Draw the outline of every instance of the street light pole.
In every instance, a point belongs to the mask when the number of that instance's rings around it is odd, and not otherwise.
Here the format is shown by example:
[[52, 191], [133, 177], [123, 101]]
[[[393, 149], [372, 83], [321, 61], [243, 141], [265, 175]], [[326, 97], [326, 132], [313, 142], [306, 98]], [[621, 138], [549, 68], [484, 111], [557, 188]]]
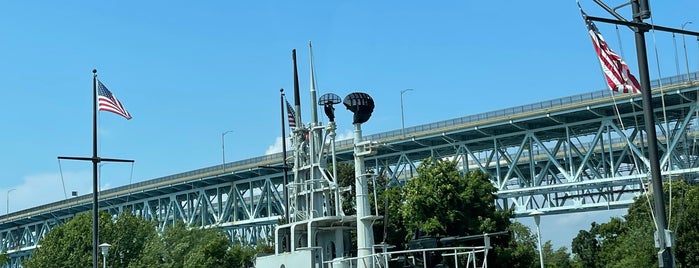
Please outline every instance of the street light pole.
[[[682, 35], [684, 52], [685, 59], [688, 82], [691, 81], [689, 68], [688, 61], [686, 45], [685, 39], [685, 35], [684, 34]], [[690, 21], [688, 22], [686, 22], [681, 25], [681, 29], [684, 30], [684, 28], [687, 24], [691, 24], [692, 22]]]
[[535, 222], [537, 229], [537, 233], [538, 247], [540, 264], [541, 268], [544, 268], [544, 264], [542, 248], [541, 242], [540, 221], [540, 216], [544, 213], [538, 210], [536, 210], [532, 212], [529, 215], [534, 217]]
[[106, 268], [107, 266], [106, 260], [108, 253], [109, 249], [111, 246], [111, 245], [107, 243], [103, 243], [98, 246], [101, 250], [101, 252], [103, 256], [103, 268]]
[[6, 203], [6, 214], [9, 214], [9, 196], [10, 192], [17, 190], [13, 188], [7, 191], [6, 200], [7, 198]]
[[234, 132], [231, 130], [228, 131], [226, 131], [221, 134], [222, 148], [222, 167], [224, 174], [225, 172], [225, 138], [224, 138], [226, 134]]
[[414, 89], [405, 89], [400, 91], [400, 96], [401, 114], [401, 126], [402, 124], [401, 133], [403, 137], [405, 135], [404, 130], [404, 118], [403, 99], [403, 94], [409, 91], [411, 91]]

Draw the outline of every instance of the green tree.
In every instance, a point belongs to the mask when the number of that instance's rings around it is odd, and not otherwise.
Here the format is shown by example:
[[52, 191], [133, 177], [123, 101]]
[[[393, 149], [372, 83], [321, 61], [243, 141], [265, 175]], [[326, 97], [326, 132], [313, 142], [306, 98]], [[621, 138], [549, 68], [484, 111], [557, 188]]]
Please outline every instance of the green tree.
[[[127, 212], [114, 219], [106, 211], [99, 214], [100, 236], [100, 241], [111, 243], [111, 247], [107, 259], [107, 266], [112, 267], [250, 267], [254, 256], [261, 251], [269, 252], [271, 246], [264, 244], [259, 245], [257, 249], [237, 243], [231, 246], [230, 240], [221, 229], [213, 228], [204, 229], [198, 228], [188, 228], [181, 221], [166, 229], [160, 236], [156, 233], [155, 222], [146, 221]], [[54, 228], [40, 241], [40, 245], [29, 259], [23, 262], [23, 267], [90, 267], [92, 263], [92, 219], [90, 213], [84, 213], [76, 216], [65, 223]]]
[[170, 226], [165, 229], [159, 239], [149, 240], [139, 261], [131, 267], [149, 267], [153, 266], [164, 267], [191, 267], [200, 265], [203, 267], [222, 267], [229, 242], [228, 238], [218, 229], [206, 229], [194, 228], [188, 229], [183, 222], [179, 221], [174, 226]]
[[157, 238], [157, 233], [155, 228], [156, 222], [147, 221], [130, 213], [126, 212], [120, 215], [115, 221], [111, 222], [111, 228], [105, 229], [105, 235], [112, 238], [109, 240], [103, 239], [102, 241], [110, 242], [111, 246], [108, 256], [108, 264], [114, 267], [128, 267], [131, 261], [138, 259], [144, 249], [146, 242]]
[[221, 229], [213, 228], [188, 228], [183, 222], [179, 221], [173, 226], [166, 227], [161, 236], [148, 241], [140, 258], [129, 266], [133, 268], [140, 267], [168, 267], [172, 268], [191, 267], [250, 267], [255, 254], [261, 251], [267, 251], [271, 248], [266, 244], [258, 245], [258, 249], [236, 243], [231, 246], [230, 240]]
[[343, 199], [342, 206], [343, 212], [347, 215], [352, 215], [356, 214], [355, 205], [355, 197], [354, 193], [355, 177], [354, 165], [348, 162], [340, 163], [336, 164], [337, 171], [336, 173], [338, 178], [336, 178], [338, 185], [342, 187], [346, 187], [350, 186], [351, 191], [346, 191], [341, 194]]
[[[553, 251], [553, 245], [550, 240], [545, 242], [542, 246], [542, 250], [544, 262], [546, 268], [572, 268], [572, 263], [570, 254], [567, 251], [567, 247], [561, 247]], [[534, 263], [539, 265], [539, 256], [537, 252]]]
[[599, 259], [600, 247], [599, 243], [597, 240], [595, 232], [597, 223], [593, 221], [592, 226], [590, 231], [580, 230], [577, 236], [573, 239], [572, 244], [572, 251], [575, 255], [575, 261], [582, 267], [586, 267], [593, 268], [602, 267], [602, 263]]
[[[35, 251], [30, 259], [24, 262], [23, 265], [30, 268], [33, 267], [88, 267], [92, 265], [92, 246], [91, 235], [92, 231], [91, 218], [91, 212], [78, 215], [62, 225], [55, 227], [41, 240], [40, 245]], [[104, 219], [103, 214], [99, 214], [102, 222]]]
[[[428, 158], [418, 166], [418, 176], [410, 180], [403, 189], [402, 194], [403, 203], [401, 207], [401, 214], [409, 235], [406, 240], [410, 239], [419, 232], [429, 236], [463, 236], [506, 231], [510, 226], [511, 211], [497, 210], [495, 206], [496, 194], [496, 189], [491, 182], [488, 174], [478, 170], [462, 176], [455, 161], [436, 160]], [[510, 237], [504, 236], [491, 237], [491, 243], [495, 247], [488, 256], [488, 263], [493, 267], [529, 267], [531, 260], [524, 254], [522, 249], [518, 249], [518, 241]]]
[[685, 267], [699, 267], [699, 223], [699, 196], [699, 186], [694, 186], [679, 194], [679, 202], [674, 203], [678, 208], [674, 210], [673, 219], [670, 224], [675, 223], [674, 228], [676, 236], [676, 245], [675, 252], [677, 263]]
[[[475, 171], [463, 176], [458, 169], [456, 162], [435, 160], [427, 158], [418, 168], [418, 176], [410, 180], [405, 187], [385, 187], [386, 178], [378, 178], [376, 185], [370, 183], [369, 188], [376, 187], [378, 196], [378, 206], [379, 214], [387, 216], [387, 224], [384, 231], [383, 221], [378, 221], [374, 226], [375, 241], [396, 245], [400, 249], [405, 247], [407, 242], [419, 231], [425, 235], [434, 236], [463, 236], [509, 230], [511, 236], [492, 237], [491, 242], [494, 247], [489, 255], [489, 263], [491, 267], [515, 267], [538, 268], [538, 253], [536, 249], [536, 238], [528, 227], [516, 222], [510, 223], [511, 211], [497, 210], [495, 206], [496, 189], [492, 184], [488, 175], [480, 171]], [[547, 267], [571, 267], [570, 255], [564, 246], [554, 251], [549, 241], [544, 251]], [[354, 167], [349, 164], [341, 164], [338, 168], [338, 181], [343, 186], [354, 186]], [[354, 199], [354, 195], [346, 195], [345, 211], [348, 215], [353, 213]], [[374, 199], [370, 198], [373, 206]]]
[[[254, 259], [255, 255], [263, 251], [264, 246], [259, 245], [254, 249], [251, 247], [243, 246], [239, 243], [233, 245], [231, 249], [227, 252], [225, 264], [229, 265], [225, 267], [251, 267], [252, 261]], [[269, 253], [274, 253], [272, 252], [266, 252]]]
[[[92, 220], [91, 213], [84, 213], [76, 216], [65, 223], [54, 228], [40, 241], [40, 247], [33, 253], [32, 257], [23, 263], [23, 267], [88, 267], [92, 265]], [[108, 266], [127, 267], [139, 254], [147, 240], [156, 236], [155, 226], [153, 222], [144, 221], [126, 212], [113, 220], [108, 213], [102, 211], [99, 215], [99, 233], [101, 242], [107, 242], [112, 245], [107, 261]]]
[[7, 252], [2, 252], [0, 255], [0, 266], [7, 264], [10, 260], [10, 258]]
[[384, 220], [374, 224], [374, 228], [375, 242], [378, 243], [384, 242], [391, 245], [395, 245], [397, 250], [405, 249], [407, 232], [403, 219], [400, 213], [400, 209], [402, 205], [403, 200], [401, 196], [402, 189], [398, 186], [390, 187], [380, 192], [378, 200], [379, 206], [379, 214], [384, 216]]
[[[649, 205], [653, 203], [652, 195], [643, 195], [635, 199], [634, 203], [630, 206], [626, 215], [622, 218], [612, 218], [609, 223], [593, 224], [589, 231], [581, 231], [573, 241], [572, 247], [578, 267], [657, 267], [658, 263], [657, 256], [658, 249], [654, 247], [654, 236], [655, 228], [652, 211]], [[673, 192], [672, 213], [670, 213], [669, 188], [667, 183], [664, 188], [669, 220], [669, 228], [675, 231], [675, 237], [676, 243], [673, 249], [678, 267], [697, 267], [699, 261], [699, 228], [696, 224], [699, 220], [699, 188], [681, 181], [673, 182]]]
[[507, 230], [510, 223], [509, 219], [511, 215], [510, 211], [495, 210], [495, 193], [497, 189], [491, 183], [488, 175], [478, 170], [470, 173], [466, 176], [461, 176], [455, 161], [444, 161], [428, 158], [419, 165], [417, 169], [419, 175], [409, 181], [403, 190], [403, 198], [405, 202], [401, 208], [401, 213], [410, 235], [414, 235], [416, 230], [420, 230], [431, 236], [460, 236]]
[[[403, 200], [401, 196], [402, 189], [399, 186], [387, 187], [388, 182], [388, 178], [381, 173], [374, 179], [368, 179], [368, 186], [370, 206], [372, 212], [378, 209], [378, 214], [384, 216], [384, 220], [375, 222], [373, 226], [374, 234], [374, 242], [379, 243], [384, 242], [388, 244], [397, 246], [397, 249], [403, 249], [406, 243], [405, 239], [407, 232], [400, 214], [400, 208]], [[345, 215], [351, 215], [356, 214], [355, 205], [355, 174], [354, 165], [349, 162], [337, 164], [338, 184], [343, 187], [350, 187], [351, 190], [342, 193], [343, 202], [342, 208]], [[353, 234], [351, 245], [356, 245], [356, 238]], [[374, 199], [376, 193], [378, 204], [375, 204]], [[383, 223], [388, 223], [385, 227]]]
[[537, 237], [531, 232], [530, 228], [519, 222], [512, 222], [509, 227], [509, 229], [511, 236], [509, 241], [507, 247], [495, 247], [496, 255], [499, 259], [506, 260], [511, 264], [511, 267], [527, 267], [536, 268], [534, 264], [538, 264], [537, 259], [538, 261], [537, 242]]
[[[519, 222], [512, 222], [509, 228], [510, 233], [512, 237], [507, 247], [495, 247], [496, 255], [500, 265], [495, 267], [501, 267], [503, 263], [507, 267], [517, 267], [538, 268], [540, 267], [537, 237], [532, 232], [530, 228]], [[572, 268], [572, 259], [566, 247], [560, 247], [554, 251], [550, 240], [541, 245], [544, 257], [545, 267], [552, 268]]]

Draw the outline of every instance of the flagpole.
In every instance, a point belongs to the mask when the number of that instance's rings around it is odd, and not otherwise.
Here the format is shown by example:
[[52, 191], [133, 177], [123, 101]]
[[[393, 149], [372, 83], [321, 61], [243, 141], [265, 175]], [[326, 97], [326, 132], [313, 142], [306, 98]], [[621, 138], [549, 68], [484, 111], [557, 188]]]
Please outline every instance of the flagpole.
[[[648, 152], [648, 157], [650, 165], [651, 181], [653, 189], [655, 221], [657, 226], [657, 234], [659, 267], [675, 267], [674, 258], [672, 250], [673, 246], [670, 231], [667, 227], [667, 222], [664, 197], [662, 176], [660, 168], [657, 144], [657, 138], [655, 121], [653, 115], [652, 94], [649, 75], [647, 54], [645, 40], [645, 33], [648, 29], [636, 28], [634, 30], [639, 70], [640, 81], [642, 92], [642, 102], [647, 140]], [[650, 12], [643, 0], [632, 0], [633, 22], [639, 23], [643, 23], [643, 19], [650, 15]]]
[[282, 146], [282, 158], [283, 156], [282, 165], [283, 173], [284, 177], [283, 182], [284, 184], [283, 189], [285, 205], [285, 213], [286, 223], [290, 223], [289, 207], [288, 184], [288, 170], [286, 160], [287, 156], [286, 145], [286, 139], [284, 111], [284, 102], [285, 98], [284, 89], [280, 89], [281, 101], [280, 99], [281, 107], [281, 124]]
[[93, 155], [92, 159], [93, 167], [93, 203], [92, 207], [93, 213], [93, 219], [92, 226], [93, 224], [92, 242], [93, 268], [98, 268], [98, 262], [99, 258], [98, 253], [99, 236], [98, 229], [98, 215], [99, 217], [98, 208], [98, 165], [99, 161], [97, 147], [97, 70], [93, 68]]
[[635, 37], [635, 41], [639, 71], [643, 110], [646, 135], [648, 142], [648, 156], [651, 179], [653, 190], [654, 205], [652, 208], [655, 214], [656, 232], [655, 242], [659, 250], [658, 255], [659, 267], [675, 267], [673, 248], [674, 240], [672, 231], [668, 229], [666, 215], [664, 198], [662, 174], [660, 169], [659, 156], [657, 145], [657, 134], [655, 128], [655, 122], [653, 114], [652, 92], [650, 83], [647, 54], [645, 42], [645, 33], [651, 29], [662, 31], [699, 36], [699, 33], [654, 25], [646, 23], [642, 20], [649, 18], [651, 13], [648, 0], [631, 0], [632, 12], [633, 21], [628, 21], [605, 4], [600, 0], [592, 0], [616, 18], [618, 20], [596, 17], [586, 16], [586, 20], [597, 21], [628, 26], [633, 30]]
[[[98, 251], [99, 239], [98, 220], [99, 216], [98, 203], [98, 163], [103, 162], [134, 162], [134, 160], [107, 158], [102, 158], [98, 157], [97, 142], [97, 123], [98, 101], [98, 90], [97, 70], [93, 68], [93, 153], [92, 157], [78, 157], [58, 156], [58, 160], [62, 159], [86, 161], [91, 161], [93, 164], [93, 205], [92, 209], [93, 215], [92, 237], [93, 247], [92, 251], [93, 255], [93, 268], [99, 268], [98, 264], [99, 260]], [[128, 116], [128, 111], [124, 113]], [[118, 114], [121, 115], [128, 118], [120, 113]]]

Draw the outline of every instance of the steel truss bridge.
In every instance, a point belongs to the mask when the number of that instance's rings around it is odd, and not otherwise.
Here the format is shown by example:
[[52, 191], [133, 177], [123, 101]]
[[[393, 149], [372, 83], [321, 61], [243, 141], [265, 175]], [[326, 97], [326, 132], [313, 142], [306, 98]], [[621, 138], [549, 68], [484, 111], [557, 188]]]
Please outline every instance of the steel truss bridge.
[[[647, 143], [640, 95], [616, 94], [604, 90], [448, 120], [365, 136], [365, 140], [376, 141], [379, 146], [377, 154], [366, 158], [365, 165], [394, 184], [401, 184], [417, 174], [417, 165], [427, 157], [457, 160], [462, 171], [481, 170], [491, 174], [493, 183], [498, 189], [498, 208], [513, 209], [516, 216], [525, 216], [535, 210], [556, 214], [627, 207], [648, 188], [649, 164], [646, 157]], [[113, 215], [128, 211], [149, 220], [156, 220], [160, 230], [181, 220], [190, 225], [223, 228], [233, 240], [252, 242], [270, 237], [284, 209], [282, 158], [280, 153], [227, 163], [114, 188], [100, 192], [99, 207]], [[699, 89], [699, 72], [689, 75], [677, 76], [653, 81], [653, 102], [661, 165], [664, 178], [697, 180], [699, 168], [699, 146], [697, 142], [699, 123], [697, 96]], [[91, 210], [92, 198], [88, 194], [0, 216], [0, 251], [6, 251], [12, 257], [10, 267], [19, 267], [22, 259], [27, 257], [52, 228], [79, 214]], [[352, 139], [336, 142], [337, 161], [353, 161]]]

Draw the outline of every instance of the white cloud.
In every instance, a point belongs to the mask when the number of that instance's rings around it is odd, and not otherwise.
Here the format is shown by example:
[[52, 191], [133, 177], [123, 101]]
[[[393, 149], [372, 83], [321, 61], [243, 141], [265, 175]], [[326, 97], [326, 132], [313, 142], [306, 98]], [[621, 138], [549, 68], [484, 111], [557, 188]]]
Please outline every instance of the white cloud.
[[71, 191], [78, 191], [79, 195], [87, 194], [92, 192], [92, 171], [68, 171], [63, 173], [63, 178], [65, 185], [65, 193], [60, 173], [48, 173], [29, 175], [23, 177], [19, 185], [14, 186], [3, 189], [0, 189], [0, 194], [5, 194], [4, 202], [6, 206], [5, 209], [9, 209], [10, 212], [14, 212], [58, 201], [65, 199], [66, 194], [70, 199]]
[[338, 133], [336, 136], [335, 140], [338, 141], [349, 139], [353, 139], [354, 137], [354, 131], [349, 129], [345, 129], [344, 132]]
[[[281, 152], [282, 150], [282, 138], [280, 137], [276, 137], [274, 144], [273, 144], [269, 146], [268, 147], [265, 153], [265, 155], [267, 155]], [[290, 148], [291, 142], [289, 137], [287, 137], [286, 143], [287, 151], [291, 149]]]

